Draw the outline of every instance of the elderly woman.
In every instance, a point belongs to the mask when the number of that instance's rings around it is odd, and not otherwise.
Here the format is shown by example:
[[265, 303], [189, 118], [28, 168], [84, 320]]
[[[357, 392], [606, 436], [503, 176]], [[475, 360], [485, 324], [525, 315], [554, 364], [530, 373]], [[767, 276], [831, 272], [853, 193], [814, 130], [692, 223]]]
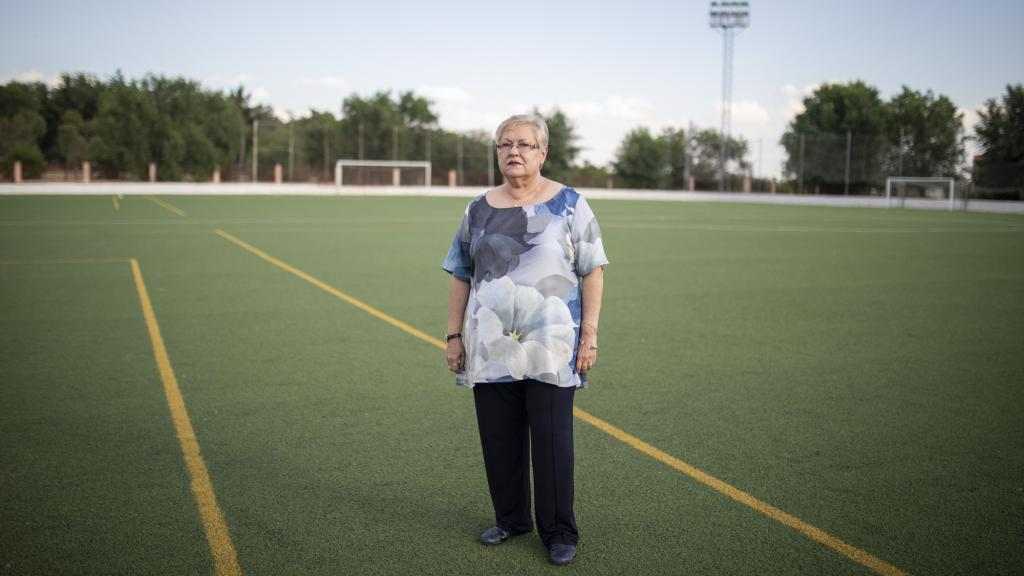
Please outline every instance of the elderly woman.
[[496, 524], [481, 535], [482, 543], [496, 545], [512, 536], [532, 531], [529, 471], [532, 456], [536, 521], [539, 536], [550, 552], [550, 561], [561, 566], [574, 560], [579, 537], [573, 510], [573, 401], [576, 388], [587, 386], [587, 374], [596, 363], [598, 328], [603, 286], [603, 269], [607, 263], [598, 223], [585, 198], [571, 188], [543, 177], [540, 172], [548, 153], [548, 131], [544, 120], [534, 115], [515, 115], [502, 122], [496, 131], [497, 159], [506, 182], [469, 202], [442, 267], [452, 275], [449, 298], [446, 360], [458, 383], [473, 389], [486, 473]]

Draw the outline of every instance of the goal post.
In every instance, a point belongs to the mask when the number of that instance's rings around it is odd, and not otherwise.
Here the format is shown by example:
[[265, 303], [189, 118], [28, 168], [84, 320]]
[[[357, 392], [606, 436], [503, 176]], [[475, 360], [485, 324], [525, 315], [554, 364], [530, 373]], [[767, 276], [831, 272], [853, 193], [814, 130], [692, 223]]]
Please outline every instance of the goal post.
[[339, 159], [335, 165], [335, 185], [338, 189], [343, 185], [344, 171], [349, 168], [364, 168], [376, 170], [377, 172], [390, 170], [390, 185], [396, 187], [402, 185], [402, 174], [403, 170], [413, 169], [418, 171], [422, 170], [424, 174], [423, 179], [423, 186], [431, 187], [431, 163], [427, 161], [385, 161], [373, 160]]
[[897, 195], [900, 207], [904, 207], [906, 203], [906, 184], [915, 185], [925, 190], [924, 198], [928, 198], [928, 191], [935, 189], [945, 189], [948, 193], [948, 211], [955, 211], [955, 179], [951, 177], [887, 177], [885, 186], [886, 202], [886, 208], [892, 208], [895, 184], [899, 189]]

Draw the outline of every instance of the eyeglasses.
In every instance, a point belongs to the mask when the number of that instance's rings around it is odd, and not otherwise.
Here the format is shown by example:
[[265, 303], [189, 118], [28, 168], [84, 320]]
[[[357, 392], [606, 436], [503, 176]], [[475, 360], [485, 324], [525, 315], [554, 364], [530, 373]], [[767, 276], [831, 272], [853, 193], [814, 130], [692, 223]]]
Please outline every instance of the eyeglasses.
[[513, 148], [517, 149], [520, 154], [525, 154], [531, 151], [540, 149], [542, 146], [538, 144], [530, 144], [523, 142], [518, 143], [518, 144], [510, 142], [503, 142], [496, 145], [498, 151], [502, 153], [510, 153]]

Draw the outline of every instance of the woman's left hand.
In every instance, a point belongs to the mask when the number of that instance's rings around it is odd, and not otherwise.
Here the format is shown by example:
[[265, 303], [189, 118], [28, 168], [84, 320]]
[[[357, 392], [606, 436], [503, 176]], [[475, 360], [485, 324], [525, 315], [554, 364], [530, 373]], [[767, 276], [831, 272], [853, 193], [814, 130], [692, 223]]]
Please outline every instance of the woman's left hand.
[[584, 322], [581, 327], [581, 336], [577, 354], [576, 371], [581, 374], [586, 374], [592, 369], [596, 362], [597, 356], [597, 334], [595, 330]]

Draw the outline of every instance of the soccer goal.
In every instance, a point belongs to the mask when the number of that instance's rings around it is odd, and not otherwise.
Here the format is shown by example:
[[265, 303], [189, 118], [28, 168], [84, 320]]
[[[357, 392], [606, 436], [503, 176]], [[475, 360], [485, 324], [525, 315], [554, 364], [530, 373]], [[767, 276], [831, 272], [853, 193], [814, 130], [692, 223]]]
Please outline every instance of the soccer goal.
[[886, 208], [892, 207], [895, 198], [898, 202], [898, 207], [904, 207], [908, 205], [908, 199], [911, 207], [934, 207], [944, 202], [948, 202], [948, 210], [953, 211], [955, 207], [955, 179], [951, 177], [886, 177]]
[[431, 183], [431, 163], [426, 161], [382, 161], [372, 160], [338, 159], [335, 166], [335, 187], [348, 186], [424, 186], [429, 187]]

